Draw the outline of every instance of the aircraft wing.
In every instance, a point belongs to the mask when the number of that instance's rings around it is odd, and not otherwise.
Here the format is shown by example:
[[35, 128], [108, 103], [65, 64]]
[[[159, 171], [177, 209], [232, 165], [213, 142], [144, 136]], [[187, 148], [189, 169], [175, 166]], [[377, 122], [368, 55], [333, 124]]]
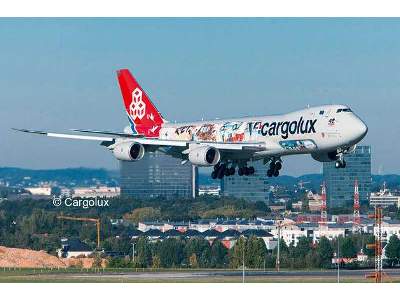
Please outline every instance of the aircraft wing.
[[107, 131], [72, 129], [72, 131], [86, 133], [97, 133], [105, 136], [99, 136], [75, 134], [70, 134], [58, 133], [36, 130], [11, 128], [20, 132], [36, 134], [52, 137], [74, 139], [87, 140], [106, 141], [111, 142], [118, 138], [123, 138], [128, 141], [137, 142], [144, 145], [166, 147], [187, 147], [191, 144], [206, 145], [211, 146], [220, 150], [237, 150], [260, 151], [266, 150], [265, 143], [238, 142], [238, 143], [209, 142], [205, 141], [188, 141], [152, 138], [146, 138], [141, 135], [122, 133]]
[[28, 133], [43, 135], [51, 137], [64, 138], [72, 139], [89, 140], [112, 142], [115, 139], [111, 137], [87, 136], [87, 135], [67, 134], [57, 133], [42, 131], [36, 130], [22, 129], [12, 128], [13, 130], [21, 132]]

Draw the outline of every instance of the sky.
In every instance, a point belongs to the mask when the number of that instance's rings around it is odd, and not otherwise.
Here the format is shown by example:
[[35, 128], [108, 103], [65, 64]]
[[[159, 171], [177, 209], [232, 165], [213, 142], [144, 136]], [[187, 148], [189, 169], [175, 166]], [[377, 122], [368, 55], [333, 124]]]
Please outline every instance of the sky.
[[[372, 146], [372, 173], [400, 173], [400, 162], [398, 158], [400, 117], [400, 19], [327, 19], [321, 18], [305, 19], [264, 18], [246, 19], [225, 18], [217, 19], [99, 19], [0, 19], [0, 166], [9, 166], [39, 169], [73, 167], [102, 167], [115, 170], [119, 166], [111, 153], [97, 142], [56, 139], [10, 131], [10, 127], [39, 129], [64, 132], [71, 128], [79, 128], [120, 131], [128, 124], [116, 78], [116, 69], [129, 68], [165, 118], [171, 121], [182, 121], [283, 113], [314, 105], [329, 104], [347, 104], [368, 124], [369, 133], [362, 143]], [[284, 158], [284, 169], [282, 174], [297, 175], [320, 172], [322, 165], [307, 156]]]

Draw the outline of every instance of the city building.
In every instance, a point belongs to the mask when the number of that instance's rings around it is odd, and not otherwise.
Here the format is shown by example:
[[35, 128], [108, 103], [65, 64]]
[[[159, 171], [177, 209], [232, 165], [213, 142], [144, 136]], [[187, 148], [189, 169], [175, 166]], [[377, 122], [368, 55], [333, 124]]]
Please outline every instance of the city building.
[[28, 191], [33, 195], [48, 196], [52, 195], [51, 194], [52, 190], [50, 186], [44, 186], [40, 187], [28, 187], [24, 189]]
[[199, 196], [204, 195], [220, 196], [221, 191], [221, 187], [219, 186], [200, 186], [199, 189]]
[[400, 196], [394, 195], [388, 190], [386, 188], [386, 184], [384, 183], [383, 187], [380, 191], [375, 193], [371, 193], [370, 198], [370, 206], [379, 206], [383, 207], [394, 206], [400, 207]]
[[[387, 243], [392, 235], [396, 235], [399, 239], [400, 237], [400, 222], [397, 220], [386, 220], [382, 222], [382, 240]], [[376, 226], [374, 226], [374, 235], [377, 235], [378, 233], [378, 227]]]
[[167, 155], [159, 151], [147, 152], [141, 160], [133, 162], [125, 161], [120, 161], [120, 184], [122, 197], [147, 198], [154, 198], [161, 197], [169, 199], [172, 198], [194, 198], [198, 192], [198, 169], [189, 163], [181, 164], [181, 160]]
[[244, 199], [250, 201], [261, 201], [269, 203], [269, 192], [267, 178], [267, 172], [268, 166], [263, 164], [262, 161], [257, 161], [255, 162], [250, 162], [248, 166], [252, 166], [255, 168], [255, 172], [253, 175], [245, 176], [240, 176], [236, 173], [235, 175], [229, 176], [225, 176], [221, 181], [221, 192], [223, 196], [229, 196]]
[[118, 187], [113, 187], [101, 186], [99, 187], [80, 187], [74, 188], [70, 194], [73, 198], [109, 198], [118, 197], [120, 194], [120, 188]]
[[354, 188], [355, 180], [358, 180], [360, 204], [368, 204], [369, 202], [371, 183], [371, 146], [357, 146], [354, 152], [346, 155], [345, 154], [346, 168], [335, 168], [335, 162], [323, 162], [323, 176], [326, 184], [327, 194], [327, 204], [329, 208], [340, 207], [349, 207], [353, 206], [354, 198]]

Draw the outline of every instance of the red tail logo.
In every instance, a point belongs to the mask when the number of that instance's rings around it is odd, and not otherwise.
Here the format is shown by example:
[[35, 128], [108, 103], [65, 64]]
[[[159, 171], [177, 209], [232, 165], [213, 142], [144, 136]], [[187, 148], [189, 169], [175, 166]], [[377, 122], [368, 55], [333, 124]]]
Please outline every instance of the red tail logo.
[[129, 70], [125, 69], [117, 71], [118, 80], [123, 98], [126, 111], [131, 124], [132, 130], [137, 133], [145, 135], [147, 137], [159, 137], [159, 132], [164, 121], [161, 115], [149, 98], [145, 92], [140, 86], [132, 75]]

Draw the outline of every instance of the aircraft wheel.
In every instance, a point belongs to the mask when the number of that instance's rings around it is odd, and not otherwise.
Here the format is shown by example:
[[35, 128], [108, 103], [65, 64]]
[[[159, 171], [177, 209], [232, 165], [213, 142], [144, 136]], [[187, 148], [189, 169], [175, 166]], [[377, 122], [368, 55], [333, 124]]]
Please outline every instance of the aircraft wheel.
[[249, 174], [251, 175], [255, 173], [255, 170], [253, 166], [251, 166], [247, 169], [249, 169]]
[[270, 168], [267, 172], [267, 176], [270, 177], [272, 177], [273, 173], [273, 172]]
[[230, 176], [231, 175], [230, 172], [230, 168], [225, 168], [224, 173], [225, 176]]
[[342, 166], [341, 162], [340, 161], [336, 161], [335, 164], [335, 168], [341, 168]]
[[211, 174], [212, 179], [216, 179], [218, 175], [217, 172], [218, 171], [212, 171]]
[[278, 161], [275, 163], [275, 170], [279, 170], [277, 171], [281, 170], [282, 166], [282, 163]]
[[225, 169], [225, 165], [221, 165], [221, 166], [218, 171], [218, 179], [222, 179], [224, 177]]
[[275, 170], [273, 174], [274, 177], [278, 177], [279, 175], [279, 170]]
[[345, 168], [346, 166], [346, 162], [344, 160], [342, 163], [342, 166], [340, 167]]
[[235, 168], [234, 167], [230, 167], [229, 170], [230, 175], [234, 175], [235, 173]]
[[238, 170], [238, 174], [239, 176], [243, 176], [243, 169], [241, 166]]
[[249, 174], [249, 168], [248, 167], [244, 167], [244, 175], [248, 176]]

